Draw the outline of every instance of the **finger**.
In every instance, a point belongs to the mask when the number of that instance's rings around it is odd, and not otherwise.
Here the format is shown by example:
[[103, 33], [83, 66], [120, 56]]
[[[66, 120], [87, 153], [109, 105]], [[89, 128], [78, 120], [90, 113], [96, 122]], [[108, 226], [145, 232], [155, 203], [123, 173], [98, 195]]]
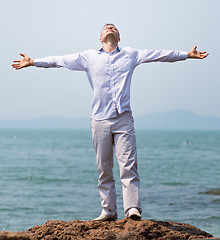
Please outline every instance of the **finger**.
[[25, 54], [21, 53], [19, 54], [23, 57], [25, 57]]
[[12, 62], [20, 62], [20, 60], [15, 60]]
[[21, 67], [15, 67], [15, 70], [17, 70], [21, 69]]
[[12, 67], [16, 69], [19, 69], [21, 67], [17, 64], [13, 64]]
[[197, 45], [195, 45], [193, 49], [196, 50], [197, 49]]
[[198, 56], [199, 59], [203, 59], [207, 57], [209, 55], [207, 54], [203, 55], [205, 54], [201, 55]]
[[202, 58], [206, 58], [209, 54], [208, 53], [204, 55], [203, 54]]

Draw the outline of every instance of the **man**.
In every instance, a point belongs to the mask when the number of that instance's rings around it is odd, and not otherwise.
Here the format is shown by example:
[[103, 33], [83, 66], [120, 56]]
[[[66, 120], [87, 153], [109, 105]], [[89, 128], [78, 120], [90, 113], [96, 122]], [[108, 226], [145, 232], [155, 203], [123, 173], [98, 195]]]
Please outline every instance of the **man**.
[[113, 149], [119, 163], [120, 173], [120, 178], [122, 183], [124, 211], [125, 215], [133, 219], [141, 219], [141, 207], [139, 197], [139, 176], [137, 170], [137, 158], [134, 125], [130, 104], [130, 85], [133, 71], [139, 64], [158, 61], [163, 62], [173, 62], [193, 58], [202, 59], [208, 56], [205, 52], [198, 52], [195, 47], [188, 52], [148, 50], [139, 50], [128, 47], [121, 49], [117, 46], [120, 40], [119, 30], [112, 24], [106, 24], [101, 31], [100, 40], [103, 46], [98, 50], [89, 50], [76, 54], [38, 59], [33, 60], [24, 54], [19, 54], [24, 57], [22, 60], [15, 60], [12, 66], [16, 69], [21, 69], [25, 67], [32, 66], [48, 68], [57, 67], [65, 67], [71, 70], [85, 71], [94, 93], [93, 97], [91, 127], [99, 174], [98, 186], [101, 199], [102, 211], [100, 216], [94, 220], [100, 221], [113, 220], [117, 219], [117, 213], [115, 183], [112, 170], [113, 166]]

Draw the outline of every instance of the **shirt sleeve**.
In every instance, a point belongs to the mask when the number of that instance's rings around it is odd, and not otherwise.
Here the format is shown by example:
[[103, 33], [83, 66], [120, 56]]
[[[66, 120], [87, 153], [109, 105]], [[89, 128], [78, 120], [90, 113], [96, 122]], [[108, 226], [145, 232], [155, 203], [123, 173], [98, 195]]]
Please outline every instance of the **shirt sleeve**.
[[71, 70], [86, 71], [87, 67], [87, 61], [84, 53], [78, 53], [76, 54], [72, 54], [61, 56], [52, 56], [38, 59], [34, 59], [34, 64], [36, 67], [51, 68], [58, 68], [63, 67], [67, 68]]
[[138, 65], [142, 63], [157, 62], [174, 62], [184, 60], [188, 58], [187, 52], [180, 51], [162, 50], [137, 50], [136, 60], [137, 60], [136, 64]]

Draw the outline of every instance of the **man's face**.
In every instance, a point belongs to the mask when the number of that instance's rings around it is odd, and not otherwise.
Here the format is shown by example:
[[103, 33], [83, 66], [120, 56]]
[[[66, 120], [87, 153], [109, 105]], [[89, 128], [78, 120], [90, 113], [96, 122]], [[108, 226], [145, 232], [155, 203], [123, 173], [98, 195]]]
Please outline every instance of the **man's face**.
[[107, 25], [105, 26], [104, 26], [101, 32], [100, 39], [101, 43], [102, 42], [106, 41], [109, 36], [110, 38], [110, 36], [114, 38], [114, 40], [118, 42], [120, 41], [119, 32], [117, 28], [113, 25]]

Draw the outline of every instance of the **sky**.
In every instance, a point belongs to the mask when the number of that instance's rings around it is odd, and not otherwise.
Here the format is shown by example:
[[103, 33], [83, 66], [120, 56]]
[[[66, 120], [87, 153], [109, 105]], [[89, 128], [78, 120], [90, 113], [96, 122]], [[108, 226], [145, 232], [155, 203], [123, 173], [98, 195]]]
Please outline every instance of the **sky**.
[[140, 65], [134, 72], [131, 88], [131, 105], [134, 116], [138, 117], [157, 112], [163, 112], [178, 109], [185, 109], [204, 116], [210, 115], [220, 117], [220, 80], [219, 65], [220, 46], [219, 16], [220, 0], [139, 0], [113, 0], [109, 1], [91, 0], [40, 0], [36, 1], [24, 0], [16, 1], [2, 1], [0, 11], [1, 49], [0, 60], [0, 119], [31, 119], [46, 116], [55, 116], [67, 118], [91, 117], [92, 91], [87, 79], [85, 72], [71, 71], [63, 68], [55, 69], [46, 69], [31, 67], [16, 71], [11, 66], [13, 60], [21, 58], [18, 53], [24, 53], [33, 58], [37, 58], [75, 53], [88, 49], [98, 49], [101, 45], [99, 38], [101, 29], [105, 23], [113, 23], [118, 27], [121, 37], [120, 47], [130, 46], [139, 49], [164, 49], [184, 51], [188, 51], [196, 44], [199, 51], [206, 51], [210, 54], [205, 60], [195, 60], [189, 59], [185, 61], [174, 63], [152, 63]]

